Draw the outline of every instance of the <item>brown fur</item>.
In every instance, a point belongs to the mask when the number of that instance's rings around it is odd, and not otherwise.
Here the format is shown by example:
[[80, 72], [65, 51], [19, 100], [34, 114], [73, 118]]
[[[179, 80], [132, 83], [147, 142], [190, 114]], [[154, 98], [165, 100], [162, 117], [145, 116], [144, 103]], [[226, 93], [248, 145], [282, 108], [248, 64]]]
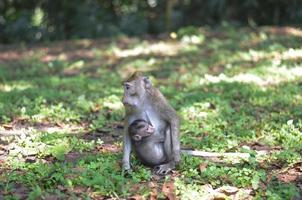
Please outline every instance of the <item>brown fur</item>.
[[124, 82], [130, 82], [134, 80], [136, 80], [142, 77], [143, 77], [142, 73], [138, 71], [136, 71], [128, 77]]

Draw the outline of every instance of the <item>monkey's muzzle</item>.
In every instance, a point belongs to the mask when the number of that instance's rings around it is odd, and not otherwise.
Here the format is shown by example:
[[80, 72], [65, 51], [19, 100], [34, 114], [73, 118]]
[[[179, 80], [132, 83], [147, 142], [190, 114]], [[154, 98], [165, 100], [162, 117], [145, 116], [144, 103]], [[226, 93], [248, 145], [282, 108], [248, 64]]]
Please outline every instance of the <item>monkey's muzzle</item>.
[[135, 107], [135, 103], [131, 102], [128, 101], [123, 99], [122, 102], [125, 107], [127, 107], [131, 108]]

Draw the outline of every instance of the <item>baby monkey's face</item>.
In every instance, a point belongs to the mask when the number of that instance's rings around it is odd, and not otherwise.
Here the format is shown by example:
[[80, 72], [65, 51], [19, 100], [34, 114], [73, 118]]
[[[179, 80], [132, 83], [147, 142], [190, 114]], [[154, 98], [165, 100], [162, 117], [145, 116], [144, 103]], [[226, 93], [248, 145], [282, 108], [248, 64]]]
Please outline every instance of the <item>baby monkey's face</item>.
[[153, 134], [155, 130], [155, 128], [150, 124], [147, 121], [143, 120], [136, 120], [128, 127], [128, 131], [131, 138], [132, 139], [135, 141], [139, 141], [146, 137], [147, 137]]

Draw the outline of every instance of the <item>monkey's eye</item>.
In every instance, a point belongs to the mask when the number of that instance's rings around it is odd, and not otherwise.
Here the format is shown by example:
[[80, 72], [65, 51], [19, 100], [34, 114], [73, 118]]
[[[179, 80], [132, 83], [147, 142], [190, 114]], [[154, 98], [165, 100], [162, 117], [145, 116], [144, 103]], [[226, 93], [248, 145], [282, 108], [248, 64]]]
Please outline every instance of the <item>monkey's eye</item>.
[[124, 86], [126, 90], [129, 90], [131, 86], [129, 83], [125, 83]]

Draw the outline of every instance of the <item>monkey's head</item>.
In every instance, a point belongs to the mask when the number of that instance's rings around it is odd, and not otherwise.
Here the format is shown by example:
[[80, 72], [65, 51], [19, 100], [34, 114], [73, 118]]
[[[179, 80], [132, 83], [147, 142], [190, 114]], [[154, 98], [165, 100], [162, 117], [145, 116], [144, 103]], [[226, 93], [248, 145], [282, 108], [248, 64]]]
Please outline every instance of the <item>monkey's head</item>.
[[148, 90], [150, 90], [152, 86], [151, 81], [146, 76], [142, 76], [139, 72], [136, 72], [129, 78], [123, 83], [124, 89], [124, 93], [122, 102], [126, 108], [137, 109], [139, 109], [143, 107], [144, 99], [145, 101], [146, 97]]
[[153, 126], [146, 121], [144, 120], [139, 120], [141, 119], [137, 120], [136, 119], [133, 123], [132, 122], [128, 128], [128, 131], [130, 136], [133, 140], [137, 142], [138, 141], [142, 140], [144, 138], [149, 136], [153, 134], [155, 130]]

